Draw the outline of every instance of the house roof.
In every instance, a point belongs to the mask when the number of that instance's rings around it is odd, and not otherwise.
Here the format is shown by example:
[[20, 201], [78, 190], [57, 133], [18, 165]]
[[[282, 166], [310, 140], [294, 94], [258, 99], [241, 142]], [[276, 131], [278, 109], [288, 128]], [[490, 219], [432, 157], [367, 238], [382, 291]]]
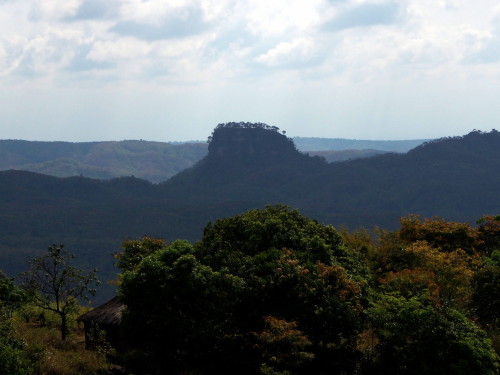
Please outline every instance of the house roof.
[[126, 309], [126, 305], [119, 301], [119, 297], [115, 297], [107, 302], [80, 316], [78, 320], [83, 322], [92, 321], [102, 324], [120, 325], [123, 311]]

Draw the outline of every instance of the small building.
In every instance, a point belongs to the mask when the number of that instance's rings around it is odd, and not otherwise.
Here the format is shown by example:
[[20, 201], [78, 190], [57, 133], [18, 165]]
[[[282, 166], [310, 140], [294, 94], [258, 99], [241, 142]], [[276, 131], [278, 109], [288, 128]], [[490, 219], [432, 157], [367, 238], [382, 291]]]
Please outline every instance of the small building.
[[78, 319], [79, 322], [83, 322], [84, 325], [86, 349], [90, 349], [94, 347], [101, 337], [98, 337], [104, 332], [104, 338], [113, 348], [123, 348], [125, 344], [121, 329], [121, 323], [123, 311], [126, 309], [126, 305], [121, 302], [117, 296], [107, 302], [82, 315]]

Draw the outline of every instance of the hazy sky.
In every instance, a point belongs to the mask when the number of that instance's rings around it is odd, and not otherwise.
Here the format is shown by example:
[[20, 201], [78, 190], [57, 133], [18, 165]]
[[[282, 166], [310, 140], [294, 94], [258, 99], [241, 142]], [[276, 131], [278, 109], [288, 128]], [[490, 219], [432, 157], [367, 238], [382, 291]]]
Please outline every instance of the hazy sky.
[[485, 130], [500, 129], [500, 7], [497, 0], [176, 0], [0, 0], [0, 139], [62, 140], [77, 141], [139, 139], [163, 141], [205, 139], [218, 123], [232, 121], [264, 122], [287, 131], [287, 135], [368, 139], [398, 139], [429, 138], [465, 134], [474, 129]]

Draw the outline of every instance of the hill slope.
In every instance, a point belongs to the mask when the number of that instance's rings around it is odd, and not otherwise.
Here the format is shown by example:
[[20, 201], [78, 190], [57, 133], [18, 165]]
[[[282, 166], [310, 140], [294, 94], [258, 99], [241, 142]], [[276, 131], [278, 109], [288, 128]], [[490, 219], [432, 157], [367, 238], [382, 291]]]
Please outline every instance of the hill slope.
[[243, 198], [259, 203], [287, 203], [314, 217], [335, 225], [346, 224], [350, 226], [375, 225], [394, 227], [399, 217], [411, 213], [427, 216], [440, 215], [452, 220], [472, 221], [484, 214], [493, 214], [500, 211], [500, 198], [498, 194], [500, 183], [500, 133], [493, 131], [489, 133], [473, 132], [463, 137], [448, 138], [426, 143], [405, 154], [386, 154], [366, 159], [355, 160], [327, 165], [322, 159], [306, 157], [297, 152], [289, 139], [279, 133], [267, 131], [266, 142], [273, 142], [273, 149], [280, 150], [279, 156], [269, 151], [271, 147], [263, 144], [257, 149], [263, 129], [241, 129], [228, 126], [216, 130], [209, 148], [209, 155], [194, 167], [179, 174], [162, 185], [169, 195], [180, 195], [185, 199], [194, 196], [213, 201], [237, 201]]
[[0, 170], [16, 169], [30, 171], [60, 177], [65, 177], [82, 175], [88, 177], [102, 179], [108, 179], [126, 176], [134, 176], [154, 182], [160, 182], [191, 166], [205, 156], [207, 147], [205, 143], [187, 143], [175, 144], [145, 141], [93, 142], [78, 143], [62, 142], [37, 142], [14, 140], [0, 140]]

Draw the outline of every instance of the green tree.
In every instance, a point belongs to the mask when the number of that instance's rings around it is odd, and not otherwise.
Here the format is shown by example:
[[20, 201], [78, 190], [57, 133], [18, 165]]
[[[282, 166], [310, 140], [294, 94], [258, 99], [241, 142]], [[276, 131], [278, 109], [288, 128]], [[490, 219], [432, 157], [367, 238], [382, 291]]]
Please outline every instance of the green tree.
[[217, 337], [229, 335], [229, 321], [230, 307], [239, 287], [240, 280], [227, 273], [219, 273], [200, 263], [193, 254], [193, 247], [185, 241], [175, 241], [167, 247], [145, 258], [135, 270], [124, 272], [120, 289], [121, 300], [128, 306], [123, 319], [125, 330], [136, 346], [144, 359], [139, 366], [159, 373], [195, 367], [204, 362], [210, 361], [209, 357], [216, 352]]
[[9, 321], [0, 318], [0, 374], [11, 375], [32, 375], [34, 370], [34, 365], [28, 356], [25, 350], [25, 346], [22, 340], [19, 340], [14, 337], [12, 327]]
[[491, 326], [500, 329], [500, 250], [497, 250], [492, 253], [491, 257], [483, 258], [484, 266], [476, 272], [473, 278], [473, 299], [472, 304], [481, 323], [485, 326]]
[[19, 375], [29, 375], [33, 373], [33, 365], [25, 351], [25, 346], [23, 341], [15, 338], [11, 322], [12, 313], [24, 303], [26, 299], [24, 292], [15, 285], [14, 281], [0, 271], [0, 374]]
[[446, 374], [495, 375], [498, 370], [498, 358], [492, 347], [491, 341], [484, 332], [457, 310], [451, 309], [438, 309], [417, 297], [406, 298], [396, 294], [392, 295], [380, 295], [367, 312], [374, 327], [378, 342], [375, 351], [374, 361], [369, 368], [369, 373], [400, 374]]
[[[280, 361], [279, 368], [294, 374], [311, 372], [321, 374], [333, 371], [352, 371], [357, 337], [362, 328], [363, 292], [363, 266], [358, 256], [343, 245], [337, 232], [331, 227], [322, 225], [284, 206], [269, 206], [261, 210], [251, 210], [241, 215], [216, 221], [206, 227], [201, 241], [193, 246], [185, 242], [178, 241], [144, 258], [137, 267], [124, 273], [120, 287], [121, 298], [128, 307], [124, 320], [125, 329], [142, 348], [147, 350], [144, 354], [157, 371], [169, 371], [202, 368], [205, 373], [227, 373], [254, 374], [259, 372], [276, 346], [270, 345], [273, 341], [284, 350], [280, 358], [293, 358], [293, 361]], [[309, 354], [304, 354], [310, 361], [302, 361], [298, 351], [307, 344]], [[273, 317], [279, 324], [271, 327], [267, 317]], [[287, 337], [278, 341], [280, 329]], [[259, 348], [263, 348], [263, 340], [268, 344], [263, 352]]]
[[29, 270], [20, 274], [21, 285], [28, 293], [33, 304], [46, 310], [56, 313], [61, 319], [60, 331], [62, 340], [66, 340], [67, 330], [67, 318], [69, 314], [77, 309], [81, 300], [89, 300], [89, 297], [95, 295], [95, 289], [92, 287], [100, 284], [95, 275], [97, 270], [90, 272], [86, 272], [71, 265], [71, 262], [74, 256], [63, 249], [64, 245], [53, 245], [48, 248], [47, 254], [29, 260]]
[[263, 331], [255, 334], [258, 341], [257, 346], [265, 362], [261, 365], [261, 373], [263, 368], [274, 370], [275, 368], [282, 369], [293, 369], [298, 367], [305, 362], [311, 361], [315, 356], [306, 350], [311, 346], [311, 342], [297, 326], [297, 322], [288, 322], [284, 320], [269, 316], [264, 318], [265, 326]]
[[480, 234], [480, 238], [483, 240], [483, 244], [481, 248], [483, 254], [489, 256], [492, 252], [496, 250], [500, 250], [500, 214], [495, 216], [484, 216], [476, 222], [480, 225], [478, 229]]
[[469, 256], [461, 249], [448, 252], [444, 252], [431, 247], [426, 241], [416, 241], [392, 254], [391, 265], [386, 265], [388, 271], [378, 279], [384, 290], [389, 291], [397, 291], [407, 297], [422, 294], [427, 294], [434, 304], [465, 308], [469, 304], [472, 292], [471, 282], [474, 272], [475, 258]]
[[269, 249], [288, 249], [292, 250], [301, 263], [313, 264], [319, 262], [328, 265], [336, 264], [340, 265], [353, 275], [360, 275], [366, 272], [358, 253], [354, 252], [344, 245], [338, 232], [331, 225], [322, 225], [318, 221], [302, 216], [298, 210], [291, 209], [284, 205], [269, 205], [264, 209], [250, 210], [240, 215], [218, 220], [214, 223], [210, 223], [205, 227], [202, 239], [196, 245], [199, 255], [205, 263], [217, 270], [229, 265], [235, 269], [244, 264], [245, 259], [259, 254]]
[[19, 308], [26, 300], [26, 295], [23, 290], [16, 286], [13, 280], [7, 277], [0, 271], [0, 313], [3, 313], [10, 317], [15, 309]]
[[477, 228], [471, 228], [469, 224], [454, 222], [448, 222], [441, 218], [426, 219], [422, 220], [417, 215], [410, 215], [400, 219], [401, 227], [398, 233], [401, 240], [405, 243], [411, 243], [417, 241], [426, 241], [433, 247], [447, 252], [461, 249], [470, 254], [477, 254], [480, 250], [484, 243], [479, 231]]
[[166, 243], [161, 239], [154, 238], [146, 236], [139, 240], [127, 240], [122, 243], [122, 251], [114, 255], [117, 260], [116, 266], [122, 271], [129, 271], [134, 269], [141, 261], [145, 257], [152, 254], [161, 249], [166, 247]]

